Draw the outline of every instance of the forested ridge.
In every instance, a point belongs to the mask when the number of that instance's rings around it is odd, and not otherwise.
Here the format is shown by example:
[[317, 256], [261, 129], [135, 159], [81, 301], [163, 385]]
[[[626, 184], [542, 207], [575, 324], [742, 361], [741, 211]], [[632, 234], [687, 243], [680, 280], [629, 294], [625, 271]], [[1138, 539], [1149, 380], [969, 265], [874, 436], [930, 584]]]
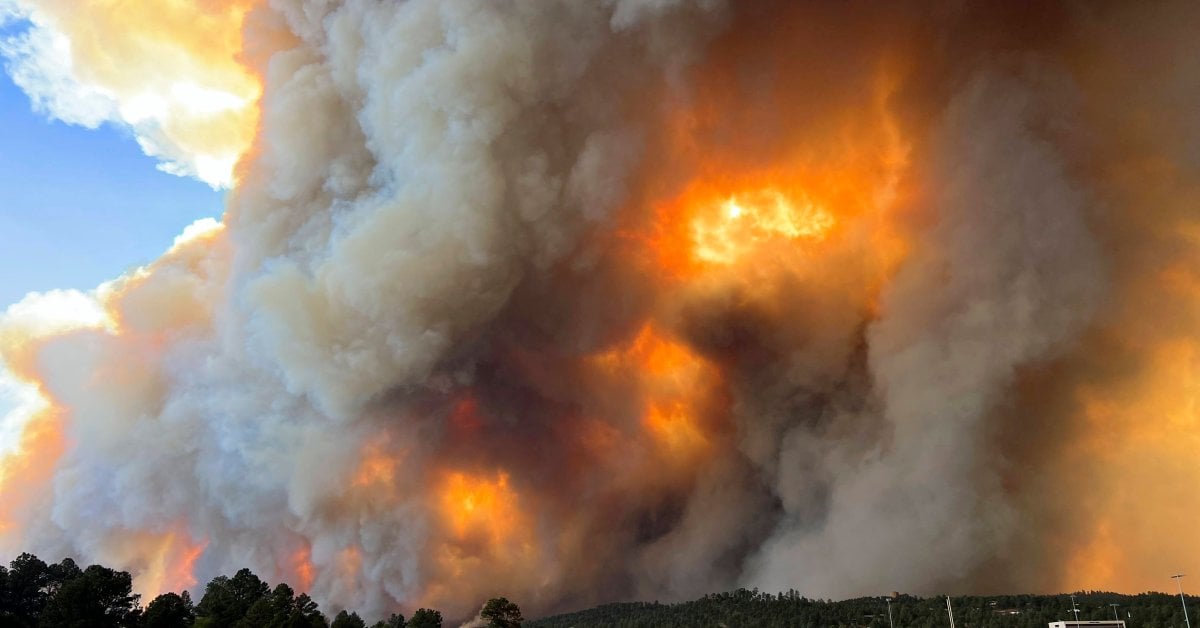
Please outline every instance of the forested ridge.
[[[417, 608], [409, 619], [398, 613], [370, 624], [351, 610], [341, 610], [330, 620], [309, 596], [282, 583], [272, 587], [247, 569], [209, 580], [196, 604], [187, 591], [163, 593], [142, 606], [140, 597], [132, 592], [131, 574], [95, 564], [82, 569], [70, 557], [52, 565], [27, 552], [0, 568], [0, 628], [68, 627], [165, 628], [180, 626], [258, 628], [441, 628], [443, 621], [440, 611]], [[889, 628], [889, 605], [893, 628], [928, 628], [949, 626], [944, 597], [889, 596], [833, 601], [807, 598], [795, 590], [776, 594], [743, 589], [678, 603], [638, 602], [604, 604], [590, 609], [525, 621], [517, 604], [502, 597], [487, 600], [475, 625], [497, 628], [548, 628], [787, 627]], [[1045, 628], [1050, 622], [1073, 619], [1071, 594], [1046, 595], [952, 596], [956, 628]], [[1122, 594], [1090, 591], [1073, 594], [1080, 620], [1113, 619], [1114, 612], [1132, 628], [1172, 628], [1186, 625], [1179, 596], [1163, 593]], [[1190, 596], [1185, 599], [1193, 612], [1200, 613], [1199, 599]]]
[[[718, 627], [834, 627], [889, 628], [888, 603], [883, 596], [837, 601], [808, 599], [796, 590], [777, 594], [742, 589], [732, 592], [707, 595], [697, 600], [671, 604], [637, 602], [608, 604], [589, 609], [526, 622], [526, 628], [610, 627], [615, 628]], [[956, 628], [1046, 628], [1049, 622], [1073, 619], [1070, 595], [1051, 595], [951, 596]], [[1080, 621], [1113, 619], [1115, 603], [1117, 613], [1129, 628], [1164, 628], [1185, 626], [1179, 595], [1148, 593], [1133, 595], [1089, 591], [1074, 594]], [[890, 598], [894, 628], [928, 628], [949, 626], [944, 597], [920, 598], [908, 594]], [[1189, 596], [1187, 600], [1190, 611], [1200, 612], [1197, 599]]]

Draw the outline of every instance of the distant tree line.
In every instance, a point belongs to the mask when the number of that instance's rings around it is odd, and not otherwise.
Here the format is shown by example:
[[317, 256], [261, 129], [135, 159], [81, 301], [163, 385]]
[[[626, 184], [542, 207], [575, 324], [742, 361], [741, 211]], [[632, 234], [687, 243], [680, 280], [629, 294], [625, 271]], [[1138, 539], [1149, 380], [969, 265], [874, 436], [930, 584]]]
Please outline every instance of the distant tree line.
[[[271, 587], [248, 569], [209, 581], [199, 602], [195, 604], [187, 591], [163, 593], [142, 607], [129, 573], [97, 565], [81, 568], [69, 558], [51, 565], [26, 552], [0, 568], [0, 628], [66, 627], [71, 628], [368, 628], [359, 614], [342, 609], [330, 621], [307, 594], [297, 593], [285, 583]], [[948, 626], [944, 597], [925, 598], [903, 595], [834, 601], [810, 599], [793, 590], [777, 594], [741, 589], [731, 592], [706, 595], [696, 600], [670, 604], [641, 602], [608, 604], [585, 610], [525, 622], [518, 605], [502, 597], [490, 599], [481, 610], [479, 618], [489, 628], [574, 628], [765, 627], [889, 628], [888, 607], [895, 628], [940, 628]], [[1074, 619], [1069, 595], [952, 596], [957, 628], [1045, 628], [1050, 622]], [[1163, 593], [1123, 594], [1089, 591], [1074, 594], [1080, 621], [1113, 619], [1114, 613], [1131, 628], [1173, 628], [1185, 626], [1179, 596]], [[441, 628], [444, 619], [438, 610], [421, 608], [408, 619], [398, 613], [372, 624], [370, 628]], [[1200, 598], [1187, 597], [1194, 616], [1200, 617]]]
[[[32, 554], [23, 553], [6, 566], [0, 565], [0, 628], [68, 627], [73, 628], [306, 628], [367, 628], [366, 622], [356, 613], [342, 610], [330, 622], [306, 593], [297, 594], [286, 583], [271, 587], [248, 569], [242, 569], [233, 576], [218, 576], [207, 584], [199, 603], [194, 604], [188, 591], [163, 593], [141, 608], [139, 595], [132, 593], [132, 579], [129, 573], [94, 564], [82, 570], [70, 557], [57, 564], [48, 564]], [[504, 598], [494, 598], [485, 604], [480, 616], [491, 628], [520, 628], [523, 618], [516, 604]], [[397, 613], [373, 624], [371, 628], [442, 628], [443, 617], [438, 610], [420, 608], [409, 619]]]
[[[949, 626], [945, 597], [924, 598], [905, 595], [833, 601], [806, 598], [795, 591], [773, 594], [740, 589], [729, 593], [710, 594], [693, 601], [669, 604], [639, 602], [608, 604], [585, 610], [526, 622], [526, 628], [664, 628], [681, 626], [696, 627], [798, 627], [889, 628], [888, 608], [889, 598], [894, 628], [945, 628]], [[1051, 621], [1074, 620], [1069, 595], [1008, 595], [1004, 596], [959, 596], [951, 598], [957, 628], [1046, 628]], [[1091, 591], [1074, 594], [1080, 621], [1113, 619], [1114, 613], [1131, 628], [1182, 628], [1185, 624], [1179, 596], [1161, 593], [1131, 595]], [[1186, 597], [1192, 617], [1200, 617], [1200, 606], [1196, 597]]]

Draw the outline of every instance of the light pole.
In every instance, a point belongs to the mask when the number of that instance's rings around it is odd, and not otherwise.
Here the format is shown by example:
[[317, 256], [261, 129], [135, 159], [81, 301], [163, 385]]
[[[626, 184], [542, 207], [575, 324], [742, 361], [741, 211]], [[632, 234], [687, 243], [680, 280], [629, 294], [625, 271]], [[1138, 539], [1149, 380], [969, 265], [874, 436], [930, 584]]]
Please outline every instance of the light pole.
[[1188, 618], [1186, 603], [1183, 592], [1181, 582], [1181, 578], [1187, 574], [1177, 574], [1170, 577], [1176, 580], [1178, 587], [1185, 619], [1185, 624], [1190, 628], [1190, 621]]
[[1078, 628], [1079, 623], [1078, 610], [1075, 603], [1075, 595], [1070, 595], [1072, 607], [1073, 612], [1075, 617], [1076, 628]]
[[1115, 603], [1109, 603], [1110, 607], [1112, 607], [1114, 614], [1114, 619], [1115, 621], [1119, 621], [1118, 613], [1117, 612], [1117, 607], [1120, 605]]
[[891, 607], [892, 599], [889, 597], [885, 599], [887, 604], [889, 623], [889, 628], [895, 628], [893, 622], [892, 610]]

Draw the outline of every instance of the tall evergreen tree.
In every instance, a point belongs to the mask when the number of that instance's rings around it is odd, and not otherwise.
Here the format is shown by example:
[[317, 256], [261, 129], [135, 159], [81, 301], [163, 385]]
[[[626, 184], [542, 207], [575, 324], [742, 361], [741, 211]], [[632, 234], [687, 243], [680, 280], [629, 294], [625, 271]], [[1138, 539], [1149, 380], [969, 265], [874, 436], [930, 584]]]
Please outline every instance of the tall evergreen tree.
[[488, 600], [481, 611], [480, 618], [488, 622], [489, 628], [519, 628], [524, 620], [518, 605], [503, 597]]
[[36, 626], [39, 618], [48, 600], [48, 586], [50, 582], [50, 574], [46, 563], [32, 554], [23, 553], [10, 562], [6, 582], [5, 601], [4, 608], [9, 615], [9, 620], [13, 626]]
[[185, 591], [180, 594], [170, 592], [161, 594], [152, 600], [146, 608], [142, 617], [142, 628], [173, 628], [191, 626], [195, 620], [195, 611], [189, 592]]
[[243, 568], [232, 577], [218, 576], [208, 583], [203, 597], [196, 607], [197, 625], [223, 628], [236, 625], [248, 612], [253, 605], [268, 594], [270, 587], [248, 569]]
[[442, 615], [439, 611], [425, 608], [419, 608], [413, 615], [408, 624], [408, 628], [441, 628], [443, 620]]
[[404, 616], [401, 614], [394, 613], [385, 620], [381, 620], [372, 625], [372, 628], [406, 628], [406, 622]]
[[355, 613], [349, 612], [342, 610], [336, 615], [334, 621], [330, 624], [330, 628], [366, 628], [365, 622]]
[[97, 565], [91, 565], [78, 576], [66, 581], [48, 601], [41, 615], [39, 625], [49, 627], [107, 628], [136, 627], [140, 621], [139, 596], [132, 593], [132, 579], [129, 573]]

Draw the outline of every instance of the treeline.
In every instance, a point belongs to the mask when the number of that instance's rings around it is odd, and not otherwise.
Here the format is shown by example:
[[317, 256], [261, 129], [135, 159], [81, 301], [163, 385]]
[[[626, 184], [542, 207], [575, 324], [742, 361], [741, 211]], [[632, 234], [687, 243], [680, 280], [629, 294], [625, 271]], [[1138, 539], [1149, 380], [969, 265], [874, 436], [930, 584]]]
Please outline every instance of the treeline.
[[[306, 593], [297, 594], [285, 583], [272, 588], [248, 569], [241, 569], [233, 577], [219, 576], [209, 582], [199, 603], [194, 604], [188, 592], [160, 594], [144, 607], [140, 607], [140, 596], [132, 592], [132, 579], [129, 573], [94, 564], [83, 570], [69, 557], [56, 564], [48, 564], [32, 554], [24, 553], [13, 560], [7, 568], [0, 564], [0, 627], [11, 628], [57, 627], [120, 628], [171, 628], [192, 626], [198, 628], [367, 628], [367, 624], [358, 614], [342, 610], [330, 622]], [[481, 616], [487, 625], [497, 628], [519, 628], [523, 620], [518, 606], [504, 598], [494, 598], [485, 604]], [[439, 610], [421, 608], [408, 619], [397, 613], [373, 624], [371, 628], [441, 628], [443, 619]]]
[[[673, 604], [647, 603], [616, 603], [527, 622], [526, 628], [604, 627], [609, 628], [726, 627], [804, 627], [889, 628], [888, 608], [889, 598], [894, 628], [944, 628], [949, 626], [944, 597], [923, 598], [906, 595], [833, 601], [808, 599], [795, 591], [776, 594], [740, 589], [734, 592], [707, 595], [697, 600]], [[951, 598], [957, 628], [1046, 628], [1049, 622], [1074, 619], [1069, 595], [1010, 595], [1006, 596], [960, 596]], [[1172, 628], [1185, 626], [1180, 597], [1161, 593], [1130, 595], [1101, 592], [1082, 592], [1074, 595], [1080, 621], [1113, 619], [1114, 613], [1131, 628]], [[1200, 613], [1197, 598], [1187, 597], [1188, 609]]]
[[[230, 628], [368, 628], [366, 622], [356, 613], [341, 610], [331, 621], [305, 593], [296, 594], [286, 583], [271, 587], [247, 569], [209, 581], [198, 604], [185, 592], [160, 594], [143, 607], [133, 590], [131, 574], [94, 564], [82, 570], [71, 558], [51, 565], [26, 552], [0, 568], [0, 627], [25, 628], [70, 626], [104, 628]], [[810, 599], [795, 591], [773, 594], [743, 589], [680, 603], [616, 603], [524, 623], [519, 606], [502, 597], [489, 600], [480, 612], [480, 625], [503, 628], [575, 628], [759, 627], [938, 628], [948, 626], [944, 597], [923, 598], [905, 595], [836, 601]], [[1006, 596], [965, 596], [951, 597], [957, 628], [1045, 628], [1050, 622], [1073, 619], [1071, 595], [1010, 595]], [[1131, 628], [1175, 628], [1185, 624], [1179, 596], [1162, 593], [1130, 595], [1102, 592], [1082, 592], [1074, 595], [1079, 620], [1104, 620], [1117, 616]], [[422, 608], [407, 619], [398, 613], [372, 624], [370, 628], [442, 628], [441, 612]], [[1187, 604], [1200, 615], [1197, 597], [1187, 597]]]

